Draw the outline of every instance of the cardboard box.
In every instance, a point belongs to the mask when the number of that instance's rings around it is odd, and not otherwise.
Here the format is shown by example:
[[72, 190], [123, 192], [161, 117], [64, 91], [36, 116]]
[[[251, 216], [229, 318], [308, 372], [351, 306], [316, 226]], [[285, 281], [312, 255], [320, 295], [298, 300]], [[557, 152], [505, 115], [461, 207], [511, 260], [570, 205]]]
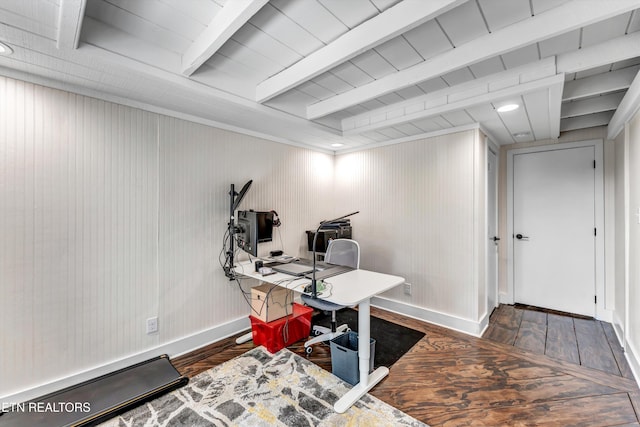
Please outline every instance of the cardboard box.
[[251, 289], [251, 316], [265, 322], [270, 322], [281, 318], [292, 313], [293, 295], [292, 291], [276, 285], [270, 284], [264, 284]]

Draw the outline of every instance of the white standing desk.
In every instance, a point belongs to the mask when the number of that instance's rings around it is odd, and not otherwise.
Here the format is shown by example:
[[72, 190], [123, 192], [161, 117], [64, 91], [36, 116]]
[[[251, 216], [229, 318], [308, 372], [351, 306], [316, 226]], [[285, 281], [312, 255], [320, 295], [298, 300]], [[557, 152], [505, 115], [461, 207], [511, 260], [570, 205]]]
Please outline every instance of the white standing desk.
[[[388, 367], [379, 367], [369, 374], [370, 358], [370, 298], [405, 282], [405, 278], [361, 269], [351, 271], [325, 279], [324, 282], [327, 288], [320, 297], [324, 300], [346, 306], [358, 306], [358, 349], [360, 380], [353, 388], [335, 403], [334, 408], [336, 412], [343, 413], [352, 405], [390, 373]], [[252, 263], [248, 261], [239, 263], [235, 267], [235, 273], [301, 292], [310, 281], [305, 278], [298, 278], [280, 273], [264, 276], [256, 272]]]

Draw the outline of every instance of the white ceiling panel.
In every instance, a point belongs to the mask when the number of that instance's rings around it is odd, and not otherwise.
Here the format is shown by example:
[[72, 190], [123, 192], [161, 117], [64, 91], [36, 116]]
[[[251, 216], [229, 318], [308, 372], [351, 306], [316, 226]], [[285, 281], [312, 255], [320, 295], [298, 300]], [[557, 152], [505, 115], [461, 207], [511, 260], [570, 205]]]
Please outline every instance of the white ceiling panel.
[[376, 47], [375, 50], [389, 63], [397, 70], [402, 70], [423, 61], [423, 59], [411, 45], [407, 41], [404, 37], [396, 37]]
[[348, 27], [352, 29], [367, 20], [375, 16], [379, 13], [378, 9], [368, 0], [351, 0], [347, 1], [341, 0], [319, 0], [321, 4], [325, 6], [331, 13]]
[[471, 124], [473, 123], [473, 120], [465, 110], [458, 111], [444, 114], [442, 116], [446, 121], [450, 123], [454, 126], [461, 126]]
[[613, 71], [633, 66], [640, 64], [640, 57], [636, 57], [636, 58], [631, 59], [614, 63], [611, 67], [611, 71]]
[[[167, 28], [170, 28], [171, 21], [176, 19], [176, 17], [185, 16], [204, 25], [207, 26], [225, 3], [223, 0], [207, 1], [194, 0], [187, 2], [183, 0], [152, 0], [142, 1], [120, 0], [108, 0], [112, 3], [120, 7], [126, 8], [135, 12], [139, 8], [143, 8], [150, 9], [145, 12], [140, 12], [141, 15], [146, 17], [151, 20], [157, 20], [164, 23]], [[161, 14], [162, 18], [156, 18], [154, 14]], [[165, 8], [171, 8], [167, 11]]]
[[394, 127], [395, 129], [401, 132], [406, 135], [411, 136], [420, 134], [425, 132], [423, 130], [411, 123], [407, 123], [395, 126]]
[[391, 105], [400, 102], [404, 101], [405, 100], [396, 93], [392, 92], [376, 99], [385, 105]]
[[570, 0], [531, 0], [533, 12], [536, 16], [537, 15], [547, 10], [552, 9], [561, 5], [569, 1]]
[[375, 79], [351, 62], [346, 62], [332, 69], [330, 72], [334, 74], [338, 77], [354, 87], [360, 86], [370, 82]]
[[335, 75], [331, 73], [325, 73], [313, 79], [312, 81], [317, 84], [328, 89], [335, 94], [344, 92], [353, 88], [353, 86], [349, 84]]
[[403, 138], [408, 136], [408, 134], [402, 132], [395, 128], [391, 127], [392, 128], [386, 128], [378, 130], [378, 134], [379, 133], [385, 136], [386, 138], [391, 140], [396, 139]]
[[369, 132], [367, 132], [360, 134], [363, 136], [375, 142], [381, 142], [389, 140], [390, 138], [383, 134], [379, 132], [373, 131]]
[[[59, 8], [57, 4], [49, 1], [45, 1], [38, 3], [19, 0], [9, 0], [0, 2], [0, 22], [7, 23], [32, 33], [41, 35], [51, 40], [55, 40], [57, 31], [58, 14]], [[1, 38], [6, 42], [6, 36]]]
[[317, 84], [312, 81], [309, 81], [299, 85], [297, 89], [304, 93], [313, 97], [318, 100], [322, 100], [330, 97], [336, 94], [326, 88]]
[[530, 17], [531, 13], [529, 0], [511, 0], [507, 1], [501, 0], [478, 0], [479, 4], [490, 31], [493, 32], [500, 29]]
[[532, 130], [531, 141], [535, 136], [535, 139], [547, 139], [551, 138], [549, 124], [549, 106], [550, 102], [548, 90], [543, 90], [523, 95], [524, 103]]
[[508, 129], [506, 129], [503, 122], [498, 118], [494, 118], [496, 119], [483, 121], [482, 125], [490, 134], [495, 143], [502, 145], [510, 144], [516, 141], [511, 134]]
[[632, 14], [627, 31], [629, 33], [640, 31], [640, 9], [637, 9], [632, 12]]
[[427, 119], [422, 119], [414, 121], [411, 123], [426, 133], [428, 132], [432, 132], [437, 131], [443, 129], [443, 127], [438, 123], [431, 118], [425, 118]]
[[453, 46], [442, 30], [441, 28], [435, 20], [431, 20], [411, 30], [404, 34], [405, 39], [409, 42], [424, 59], [428, 59], [438, 54], [453, 48]]
[[479, 78], [491, 75], [505, 70], [505, 67], [500, 57], [498, 56], [489, 58], [481, 62], [474, 64], [469, 67], [475, 78]]
[[249, 22], [257, 28], [274, 39], [293, 50], [302, 56], [306, 56], [312, 53], [316, 50], [324, 46], [322, 42], [287, 16], [283, 14], [274, 7], [267, 3], [262, 9], [253, 16]]
[[[132, 14], [150, 23], [154, 23], [159, 27], [193, 40], [200, 34], [222, 8], [214, 2], [210, 1], [190, 2], [189, 7], [184, 7], [184, 2], [168, 2], [160, 0], [134, 1], [126, 0], [110, 0], [107, 2], [114, 7]], [[87, 8], [95, 7], [94, 3], [101, 3], [96, 0], [87, 0]]]
[[550, 56], [572, 51], [579, 49], [581, 32], [580, 30], [576, 30], [539, 42], [541, 58], [545, 58]]
[[396, 92], [400, 97], [406, 100], [406, 99], [410, 99], [425, 94], [424, 90], [417, 86], [411, 86]]
[[[116, 6], [108, 2], [98, 1], [92, 1], [87, 3], [86, 10], [86, 15], [115, 28], [142, 40], [176, 53], [180, 53], [186, 50], [191, 44], [193, 40], [205, 27], [201, 24], [197, 23], [190, 28], [195, 27], [196, 31], [189, 37], [163, 27], [136, 14], [125, 9]], [[188, 23], [194, 24], [192, 20]], [[173, 27], [182, 27], [174, 25]]]
[[490, 120], [497, 120], [498, 116], [495, 110], [492, 105], [487, 103], [487, 104], [478, 105], [473, 107], [467, 108], [466, 111], [475, 122], [484, 122]]
[[515, 68], [521, 66], [537, 61], [541, 59], [539, 53], [537, 44], [533, 44], [524, 47], [501, 55], [503, 61], [507, 69]]
[[303, 56], [299, 54], [289, 47], [271, 37], [252, 25], [245, 25], [233, 35], [232, 39], [249, 49], [260, 53], [285, 68], [300, 60]]
[[592, 24], [583, 28], [581, 47], [583, 48], [597, 44], [604, 41], [624, 35], [630, 20], [631, 13], [630, 12]]
[[400, 2], [400, 0], [371, 0], [371, 1], [381, 12], [396, 4]]
[[228, 60], [237, 62], [254, 71], [257, 77], [261, 80], [281, 70], [282, 66], [271, 59], [265, 56], [261, 53], [252, 49], [249, 49], [232, 39], [226, 42], [212, 59], [221, 56]]
[[472, 40], [488, 34], [487, 29], [479, 9], [475, 1], [468, 1], [437, 18], [444, 31], [455, 47], [459, 46]]
[[428, 80], [417, 85], [426, 93], [434, 92], [445, 88], [450, 86], [440, 77], [434, 79]]
[[351, 62], [373, 78], [377, 79], [393, 73], [396, 69], [379, 54], [376, 51], [370, 50], [352, 59]]
[[582, 71], [575, 73], [575, 75], [574, 79], [579, 79], [597, 75], [600, 74], [605, 73], [611, 70], [611, 64], [607, 64], [602, 66]]
[[453, 127], [452, 123], [451, 123], [443, 117], [439, 116], [437, 117], [432, 118], [432, 121], [443, 129], [445, 129]]
[[448, 73], [440, 77], [447, 83], [448, 86], [454, 86], [474, 79], [474, 75], [473, 75], [468, 67], [464, 67], [464, 68]]
[[372, 100], [365, 102], [367, 103], [360, 104], [360, 107], [366, 111], [370, 111], [379, 108], [384, 107], [386, 104], [382, 102], [378, 99], [374, 99]]
[[270, 4], [318, 39], [327, 44], [331, 42], [350, 29], [332, 14], [328, 9], [318, 2], [314, 0], [309, 0], [302, 2], [298, 0], [271, 0]]

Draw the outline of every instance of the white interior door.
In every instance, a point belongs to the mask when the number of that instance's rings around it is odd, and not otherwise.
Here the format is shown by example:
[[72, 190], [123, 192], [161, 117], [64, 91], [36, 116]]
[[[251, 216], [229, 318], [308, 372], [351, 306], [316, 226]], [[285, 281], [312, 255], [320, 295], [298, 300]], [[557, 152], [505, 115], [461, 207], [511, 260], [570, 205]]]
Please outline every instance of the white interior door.
[[488, 236], [487, 259], [487, 292], [488, 308], [489, 314], [497, 305], [498, 279], [498, 250], [499, 238], [497, 235], [498, 223], [497, 206], [497, 158], [495, 153], [488, 149], [487, 202], [487, 224]]
[[595, 189], [595, 147], [589, 146], [513, 155], [513, 254], [514, 294], [515, 302], [591, 316], [595, 315]]

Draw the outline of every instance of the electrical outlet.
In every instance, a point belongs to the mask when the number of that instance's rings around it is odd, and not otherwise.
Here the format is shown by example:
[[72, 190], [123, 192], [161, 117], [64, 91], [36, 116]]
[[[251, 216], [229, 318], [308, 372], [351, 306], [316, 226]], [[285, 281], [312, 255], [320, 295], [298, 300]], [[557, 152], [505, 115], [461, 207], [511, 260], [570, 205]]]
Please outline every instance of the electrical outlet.
[[146, 333], [148, 334], [152, 334], [158, 332], [158, 318], [156, 317], [151, 317], [146, 320]]
[[412, 285], [409, 283], [404, 283], [404, 293], [407, 295], [411, 295], [412, 291]]

